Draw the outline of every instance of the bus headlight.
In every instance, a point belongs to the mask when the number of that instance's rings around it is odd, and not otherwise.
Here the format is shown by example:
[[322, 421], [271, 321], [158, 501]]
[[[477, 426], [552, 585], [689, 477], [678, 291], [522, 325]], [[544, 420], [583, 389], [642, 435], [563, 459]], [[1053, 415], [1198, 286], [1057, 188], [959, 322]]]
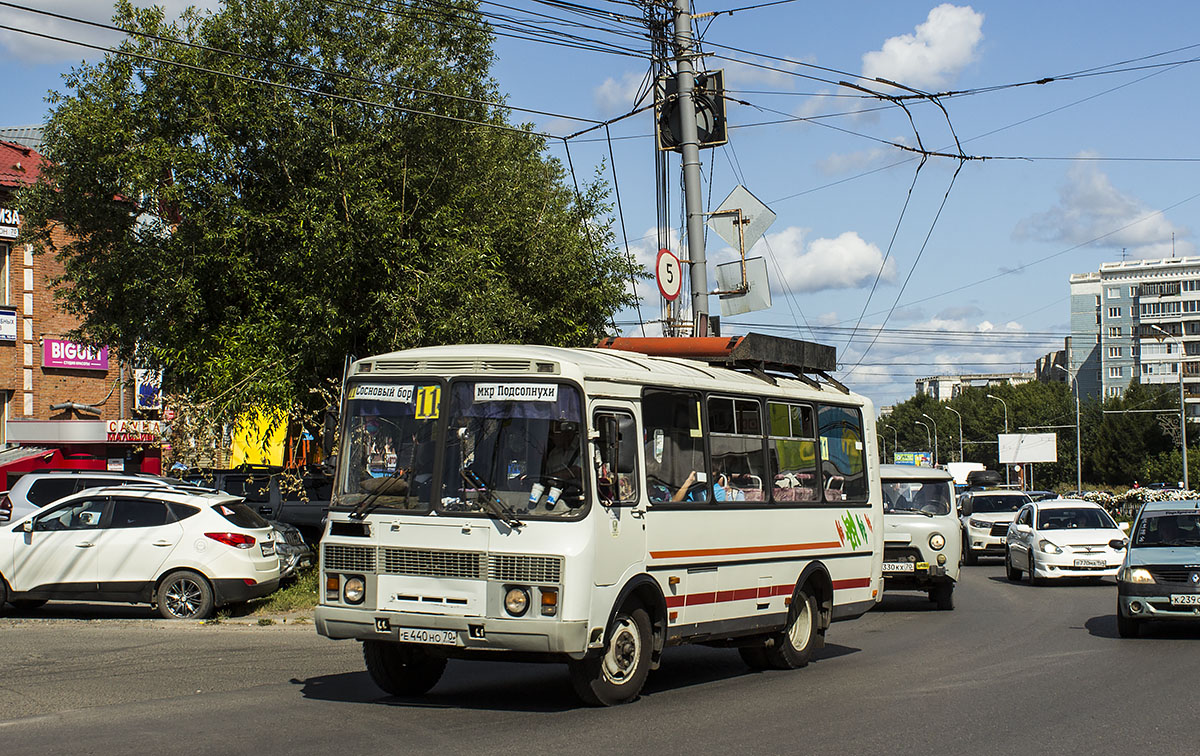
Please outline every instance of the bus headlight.
[[939, 533], [935, 533], [930, 536], [929, 543], [934, 550], [941, 550], [945, 544], [945, 538]]
[[365, 594], [365, 582], [362, 576], [350, 576], [345, 581], [343, 589], [343, 594], [345, 601], [349, 604], [359, 604], [364, 600]]
[[528, 609], [529, 603], [529, 592], [523, 588], [513, 587], [507, 591], [504, 602], [506, 611], [511, 615], [516, 616], [521, 616], [525, 614]]

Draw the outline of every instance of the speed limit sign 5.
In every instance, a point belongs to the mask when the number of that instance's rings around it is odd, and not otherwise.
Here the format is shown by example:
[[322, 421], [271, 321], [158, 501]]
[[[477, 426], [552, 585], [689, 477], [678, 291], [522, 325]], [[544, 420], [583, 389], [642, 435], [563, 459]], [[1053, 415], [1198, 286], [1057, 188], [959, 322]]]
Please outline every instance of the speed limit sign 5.
[[679, 259], [666, 248], [659, 250], [656, 260], [656, 277], [659, 290], [665, 300], [674, 301], [680, 294], [682, 283], [681, 267]]

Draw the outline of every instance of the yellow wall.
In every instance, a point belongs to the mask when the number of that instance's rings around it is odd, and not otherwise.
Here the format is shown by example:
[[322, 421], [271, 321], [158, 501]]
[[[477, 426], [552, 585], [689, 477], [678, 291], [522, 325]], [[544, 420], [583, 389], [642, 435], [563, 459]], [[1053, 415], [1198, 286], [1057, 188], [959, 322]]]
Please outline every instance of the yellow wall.
[[287, 429], [287, 414], [281, 410], [274, 410], [266, 413], [254, 410], [242, 416], [233, 432], [230, 466], [235, 467], [243, 464], [282, 465], [284, 460], [284, 445]]

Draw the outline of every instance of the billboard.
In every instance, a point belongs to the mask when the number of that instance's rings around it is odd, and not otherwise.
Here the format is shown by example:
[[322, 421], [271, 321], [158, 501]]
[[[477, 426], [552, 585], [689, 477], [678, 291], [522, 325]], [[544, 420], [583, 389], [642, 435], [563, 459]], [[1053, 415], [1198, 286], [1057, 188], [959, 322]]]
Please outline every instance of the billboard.
[[90, 346], [78, 344], [67, 340], [55, 338], [43, 338], [43, 367], [96, 370], [107, 371], [109, 367], [108, 354], [108, 347], [95, 348]]
[[1057, 462], [1057, 441], [1055, 433], [1017, 433], [1015, 434], [999, 434], [999, 463], [1004, 464], [1013, 464], [1047, 462]]
[[893, 459], [894, 464], [907, 465], [912, 465], [920, 467], [932, 467], [932, 454], [929, 452], [894, 452]]

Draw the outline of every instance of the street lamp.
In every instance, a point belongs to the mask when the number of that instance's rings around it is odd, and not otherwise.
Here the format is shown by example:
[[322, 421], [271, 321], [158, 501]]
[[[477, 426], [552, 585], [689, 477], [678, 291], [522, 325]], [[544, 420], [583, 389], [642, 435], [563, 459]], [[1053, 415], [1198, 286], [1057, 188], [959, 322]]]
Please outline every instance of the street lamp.
[[959, 412], [948, 406], [944, 408], [958, 416], [960, 447], [960, 455], [959, 462], [965, 462], [963, 447], [963, 440], [962, 417]]
[[925, 428], [927, 435], [927, 444], [932, 448], [932, 441], [930, 435], [930, 430], [929, 425], [916, 419], [915, 423]]
[[1189, 490], [1188, 479], [1187, 445], [1186, 438], [1186, 408], [1184, 396], [1184, 346], [1181, 340], [1155, 324], [1149, 324], [1150, 329], [1160, 332], [1163, 338], [1170, 339], [1176, 342], [1180, 350], [1179, 373], [1180, 409], [1181, 417], [1181, 450], [1183, 473], [1182, 481], [1184, 490]]
[[[991, 394], [986, 394], [987, 398], [995, 399], [995, 400], [1000, 401], [1004, 409], [1004, 429], [1005, 435], [1009, 433], [1007, 403], [999, 397]], [[1010, 484], [1010, 472], [1009, 465], [1005, 464], [1006, 476], [1006, 486]]]
[[935, 420], [929, 415], [925, 413], [922, 413], [922, 417], [928, 418], [933, 425], [933, 463], [936, 468], [938, 464], [938, 446], [937, 425]]
[[1075, 397], [1076, 411], [1076, 442], [1077, 464], [1077, 493], [1082, 496], [1081, 459], [1081, 450], [1080, 435], [1081, 431], [1080, 418], [1080, 404], [1079, 389], [1077, 381], [1077, 370], [1075, 375], [1066, 368], [1061, 365], [1054, 364], [1053, 367], [1061, 370], [1068, 375], [1073, 384]]
[[881, 425], [880, 427], [891, 429], [893, 432], [893, 441], [894, 439], [893, 449], [894, 453], [899, 451], [898, 439], [898, 435], [897, 431], [895, 427], [889, 424], [885, 425]]

